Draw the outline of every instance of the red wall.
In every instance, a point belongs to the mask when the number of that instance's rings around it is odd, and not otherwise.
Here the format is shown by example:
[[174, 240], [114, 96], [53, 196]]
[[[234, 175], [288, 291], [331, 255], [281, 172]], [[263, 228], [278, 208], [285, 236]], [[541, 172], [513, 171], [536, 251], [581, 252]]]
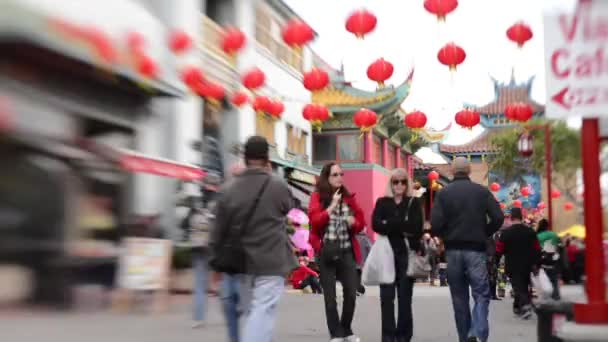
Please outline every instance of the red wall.
[[365, 170], [344, 170], [345, 176], [345, 185], [350, 191], [356, 194], [357, 201], [362, 208], [364, 212], [367, 225], [367, 232], [370, 237], [375, 240], [374, 234], [371, 225], [371, 216], [376, 199], [386, 195], [386, 186], [389, 179], [389, 175], [383, 171], [376, 169], [367, 169]]

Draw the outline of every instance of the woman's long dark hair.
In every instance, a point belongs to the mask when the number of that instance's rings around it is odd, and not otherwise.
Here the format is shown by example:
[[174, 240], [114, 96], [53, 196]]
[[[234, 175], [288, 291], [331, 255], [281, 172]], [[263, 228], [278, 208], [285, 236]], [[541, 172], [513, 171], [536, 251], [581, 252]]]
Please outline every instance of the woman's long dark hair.
[[537, 229], [537, 233], [539, 233], [550, 230], [549, 229], [549, 223], [547, 219], [542, 219], [538, 222]]
[[[330, 204], [335, 190], [334, 190], [329, 182], [329, 178], [331, 173], [331, 170], [334, 165], [339, 165], [335, 162], [329, 162], [323, 166], [318, 180], [316, 186], [316, 190], [320, 195], [321, 202], [326, 209]], [[341, 189], [342, 196], [345, 197], [350, 196], [350, 193], [344, 185], [343, 185]]]

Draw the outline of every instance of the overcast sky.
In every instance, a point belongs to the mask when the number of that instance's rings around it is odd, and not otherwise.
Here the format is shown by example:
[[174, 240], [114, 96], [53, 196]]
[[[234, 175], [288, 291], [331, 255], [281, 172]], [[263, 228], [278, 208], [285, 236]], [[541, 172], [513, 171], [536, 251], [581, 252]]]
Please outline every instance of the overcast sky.
[[[429, 119], [429, 126], [438, 129], [447, 126], [463, 103], [483, 105], [493, 100], [494, 95], [490, 75], [501, 81], [509, 81], [513, 67], [517, 81], [524, 81], [535, 76], [532, 92], [532, 98], [541, 103], [545, 103], [545, 89], [542, 14], [557, 7], [566, 8], [573, 6], [576, 0], [460, 0], [458, 8], [442, 23], [424, 9], [422, 0], [285, 0], [288, 4], [320, 34], [311, 47], [335, 68], [344, 63], [346, 76], [357, 87], [373, 91], [375, 84], [366, 78], [367, 66], [381, 56], [394, 64], [395, 72], [389, 83], [397, 84], [403, 81], [411, 69], [416, 68], [412, 91], [402, 106], [407, 110], [418, 109], [424, 111]], [[352, 11], [362, 7], [372, 11], [378, 18], [377, 29], [363, 40], [358, 40], [344, 28], [345, 20]], [[467, 51], [467, 59], [452, 75], [448, 69], [437, 61], [437, 52], [445, 43], [453, 41]], [[535, 37], [520, 49], [506, 38], [506, 29], [521, 19], [530, 25]], [[457, 144], [466, 143], [484, 130], [479, 127], [471, 131], [458, 128], [454, 124], [446, 143]], [[441, 161], [426, 149], [419, 153], [427, 162]]]

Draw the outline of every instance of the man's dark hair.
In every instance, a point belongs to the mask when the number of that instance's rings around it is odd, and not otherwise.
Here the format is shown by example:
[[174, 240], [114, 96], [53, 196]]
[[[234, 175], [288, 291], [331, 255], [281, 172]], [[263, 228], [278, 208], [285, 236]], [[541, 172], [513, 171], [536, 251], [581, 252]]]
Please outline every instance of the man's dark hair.
[[550, 230], [549, 229], [549, 224], [548, 220], [543, 218], [538, 223], [537, 227], [537, 231], [538, 233], [542, 232]]
[[269, 145], [265, 137], [259, 136], [252, 136], [246, 141], [244, 148], [244, 157], [246, 165], [250, 165], [250, 161], [256, 160], [257, 161], [267, 162], [269, 159]]
[[511, 219], [519, 220], [523, 220], [523, 217], [521, 208], [512, 208], [511, 211]]

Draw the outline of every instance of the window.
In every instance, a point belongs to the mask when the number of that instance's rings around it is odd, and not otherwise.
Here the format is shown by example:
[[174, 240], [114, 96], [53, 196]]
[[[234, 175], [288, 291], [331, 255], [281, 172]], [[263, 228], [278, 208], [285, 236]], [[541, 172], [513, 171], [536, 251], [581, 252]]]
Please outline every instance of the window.
[[396, 162], [396, 149], [394, 145], [390, 145], [389, 143], [388, 150], [388, 167], [389, 169], [393, 169], [397, 167]]
[[266, 138], [270, 144], [275, 144], [275, 136], [274, 131], [275, 127], [274, 120], [265, 115], [256, 115], [256, 133]]
[[287, 125], [287, 131], [288, 135], [287, 139], [288, 144], [287, 148], [289, 152], [299, 155], [306, 155], [307, 153], [306, 149], [307, 141], [307, 133], [302, 131], [302, 130], [294, 127], [290, 125]]
[[373, 144], [372, 148], [373, 154], [373, 162], [379, 165], [383, 165], [382, 143], [382, 141], [379, 137], [375, 136], [373, 138]]
[[293, 49], [285, 44], [282, 39], [280, 31], [282, 24], [278, 18], [273, 16], [270, 10], [261, 5], [256, 8], [256, 27], [255, 36], [257, 41], [264, 47], [277, 59], [287, 64], [297, 70], [301, 72], [303, 59], [301, 49]]
[[363, 141], [359, 138], [357, 134], [352, 134], [321, 134], [313, 136], [313, 155], [316, 162], [336, 161], [341, 162], [352, 162], [359, 163], [363, 161]]

